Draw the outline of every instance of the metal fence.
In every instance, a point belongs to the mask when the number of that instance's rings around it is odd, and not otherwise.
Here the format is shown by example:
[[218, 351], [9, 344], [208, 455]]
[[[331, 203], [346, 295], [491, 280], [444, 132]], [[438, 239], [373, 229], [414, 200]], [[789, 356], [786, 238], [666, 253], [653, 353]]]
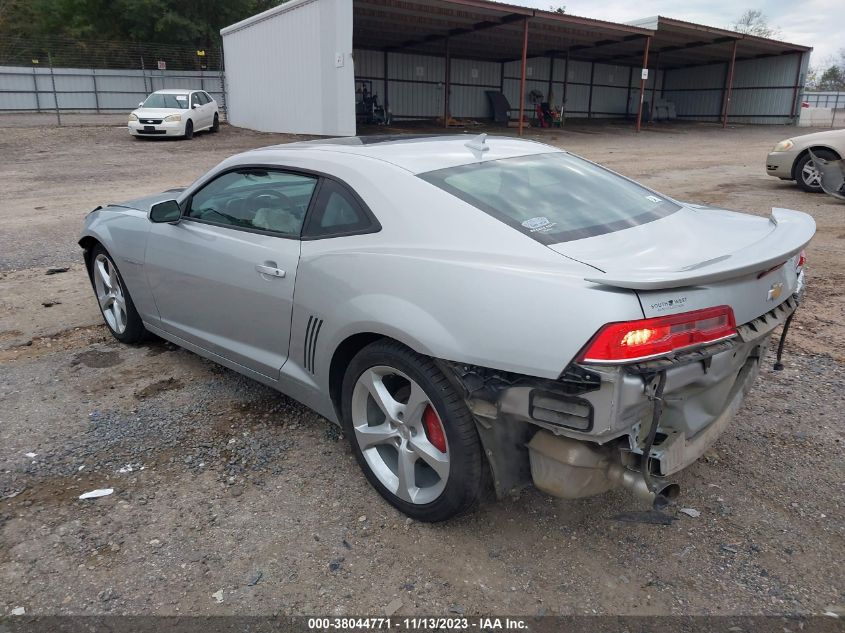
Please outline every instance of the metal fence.
[[813, 107], [819, 107], [839, 109], [840, 107], [845, 108], [845, 92], [839, 91], [823, 91], [821, 92], [804, 92], [802, 96], [802, 101]]
[[226, 107], [225, 81], [221, 49], [203, 49], [130, 43], [100, 42], [91, 43], [56, 40], [33, 42], [11, 40], [0, 43], [0, 113], [54, 113], [60, 126], [62, 113], [114, 113], [131, 111], [151, 92], [163, 89], [205, 90], [217, 101], [222, 112]]
[[818, 126], [841, 127], [845, 124], [845, 92], [841, 91], [820, 91], [816, 92], [804, 92], [802, 95], [802, 105], [811, 108], [825, 109], [817, 111], [806, 125], [818, 127]]
[[164, 71], [56, 68], [0, 67], [0, 112], [76, 112], [91, 113], [131, 111], [151, 92], [168, 88], [201, 89], [212, 95], [225, 111], [224, 77], [222, 72], [210, 73], [203, 71]]

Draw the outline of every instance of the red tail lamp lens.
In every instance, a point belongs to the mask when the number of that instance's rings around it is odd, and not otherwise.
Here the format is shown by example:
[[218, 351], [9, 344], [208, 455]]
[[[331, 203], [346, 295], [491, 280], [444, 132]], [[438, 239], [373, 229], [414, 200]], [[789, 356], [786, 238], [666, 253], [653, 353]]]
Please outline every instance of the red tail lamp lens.
[[443, 453], [447, 453], [445, 433], [441, 420], [431, 405], [427, 405], [422, 417], [423, 422], [428, 440], [436, 448]]
[[796, 265], [796, 270], [799, 271], [803, 268], [807, 261], [806, 254], [804, 250], [802, 250], [799, 255]]
[[607, 324], [601, 328], [578, 357], [578, 362], [597, 363], [632, 362], [662, 356], [681, 349], [718, 341], [736, 335], [736, 327], [734, 315], [731, 306], [718, 306], [669, 316]]

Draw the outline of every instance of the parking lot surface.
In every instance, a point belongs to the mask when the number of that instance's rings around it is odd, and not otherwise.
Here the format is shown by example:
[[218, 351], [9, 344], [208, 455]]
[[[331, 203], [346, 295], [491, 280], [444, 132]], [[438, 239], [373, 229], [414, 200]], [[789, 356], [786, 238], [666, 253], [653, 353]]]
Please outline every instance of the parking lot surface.
[[[192, 142], [134, 140], [119, 126], [55, 126], [0, 117], [0, 397], [0, 616], [19, 606], [34, 614], [522, 614], [756, 614], [845, 612], [845, 216], [845, 205], [829, 197], [809, 194], [765, 175], [764, 157], [777, 140], [796, 134], [794, 127], [651, 126], [637, 136], [629, 125], [611, 123], [529, 135], [588, 157], [678, 199], [767, 215], [774, 206], [812, 213], [819, 231], [808, 252], [808, 296], [794, 323], [782, 372], [773, 372], [769, 361], [734, 423], [704, 458], [679, 475], [681, 505], [670, 510], [668, 524], [649, 523], [653, 515], [633, 515], [634, 522], [620, 520], [620, 514], [643, 509], [622, 490], [577, 502], [550, 498], [532, 489], [501, 502], [485, 501], [476, 512], [436, 526], [411, 522], [384, 502], [367, 484], [338, 429], [289, 398], [160, 340], [132, 348], [117, 344], [102, 325], [76, 242], [84, 215], [98, 205], [188, 184], [233, 152], [302, 138], [258, 133], [223, 126], [219, 134], [198, 134]], [[113, 487], [113, 494], [94, 500], [78, 501], [81, 492]], [[681, 507], [699, 511], [696, 518], [678, 511]]]

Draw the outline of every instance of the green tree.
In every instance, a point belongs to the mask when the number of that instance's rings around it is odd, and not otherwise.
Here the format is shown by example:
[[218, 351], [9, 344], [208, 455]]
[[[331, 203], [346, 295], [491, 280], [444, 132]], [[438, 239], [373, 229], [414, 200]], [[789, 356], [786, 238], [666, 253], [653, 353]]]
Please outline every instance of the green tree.
[[845, 73], [842, 68], [836, 65], [831, 65], [821, 73], [816, 84], [816, 89], [822, 91], [834, 91], [845, 90]]
[[218, 41], [221, 28], [278, 4], [281, 0], [0, 0], [0, 38], [5, 36], [28, 38], [58, 37], [84, 41], [124, 41], [207, 47]]

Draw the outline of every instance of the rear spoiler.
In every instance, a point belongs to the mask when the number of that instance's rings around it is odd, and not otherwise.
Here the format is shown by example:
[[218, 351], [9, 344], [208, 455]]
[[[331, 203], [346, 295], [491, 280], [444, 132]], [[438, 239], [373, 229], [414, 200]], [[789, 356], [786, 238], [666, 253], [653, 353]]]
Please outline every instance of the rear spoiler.
[[652, 272], [620, 271], [586, 277], [586, 281], [609, 286], [637, 290], [657, 290], [691, 286], [721, 281], [763, 271], [784, 262], [801, 251], [809, 242], [815, 233], [816, 225], [812, 217], [799, 211], [777, 208], [773, 208], [769, 219], [773, 229], [764, 237], [739, 251], [713, 259], [703, 261], [679, 270], [656, 273]]

